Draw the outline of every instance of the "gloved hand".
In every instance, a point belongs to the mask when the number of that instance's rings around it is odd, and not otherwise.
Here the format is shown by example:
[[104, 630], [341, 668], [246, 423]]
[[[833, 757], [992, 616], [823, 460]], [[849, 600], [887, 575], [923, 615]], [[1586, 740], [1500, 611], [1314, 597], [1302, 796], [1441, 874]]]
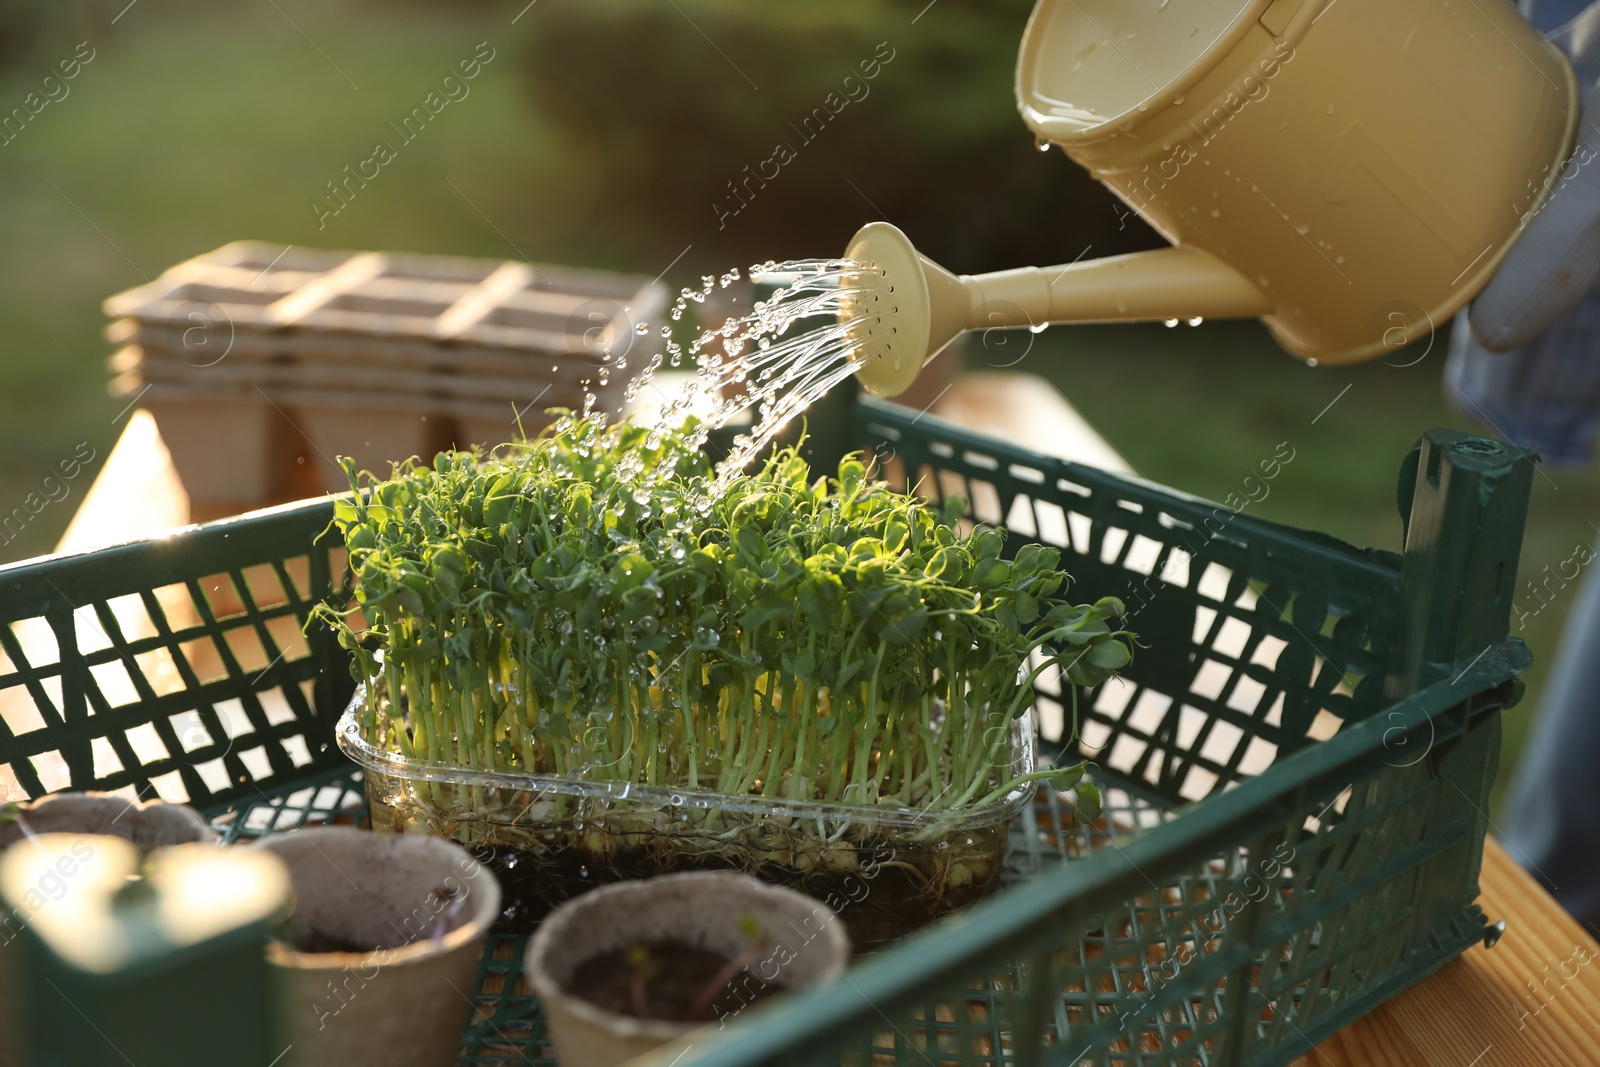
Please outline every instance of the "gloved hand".
[[1548, 36], [1568, 55], [1586, 92], [1575, 148], [1550, 198], [1511, 248], [1492, 282], [1474, 301], [1469, 317], [1473, 335], [1483, 347], [1498, 352], [1515, 349], [1531, 341], [1580, 300], [1600, 278], [1600, 83], [1600, 0]]

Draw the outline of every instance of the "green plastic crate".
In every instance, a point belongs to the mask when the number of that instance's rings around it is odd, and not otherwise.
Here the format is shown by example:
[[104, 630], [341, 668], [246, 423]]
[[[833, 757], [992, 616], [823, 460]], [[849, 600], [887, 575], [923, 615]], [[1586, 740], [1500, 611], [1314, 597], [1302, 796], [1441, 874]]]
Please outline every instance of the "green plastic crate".
[[[1360, 549], [1142, 482], [1027, 452], [889, 404], [864, 399], [827, 426], [933, 496], [962, 495], [979, 521], [1006, 523], [1014, 538], [1059, 544], [1079, 597], [1123, 596], [1146, 645], [1123, 681], [1081, 696], [1082, 731], [1070, 754], [1093, 757], [1107, 802], [1102, 823], [1074, 830], [1058, 796], [1044, 792], [1013, 828], [1008, 890], [988, 902], [854, 968], [843, 982], [731, 1027], [681, 1060], [681, 1067], [763, 1064], [924, 1064], [1281, 1065], [1485, 937], [1485, 919], [1474, 902], [1500, 741], [1499, 711], [1514, 704], [1529, 656], [1507, 627], [1532, 467], [1531, 454], [1452, 431], [1429, 431], [1401, 468], [1400, 499], [1406, 554]], [[343, 553], [325, 500], [209, 525], [157, 540], [0, 567], [0, 770], [28, 795], [89, 787], [188, 800], [213, 817], [229, 841], [365, 815], [360, 778], [333, 745], [332, 728], [352, 689], [343, 653], [325, 633], [297, 634], [314, 601], [347, 594]], [[473, 1066], [552, 1063], [539, 1008], [520, 983], [521, 937], [495, 936], [486, 955], [461, 1063]], [[1036, 710], [1045, 740], [1060, 745], [1071, 697], [1042, 676]], [[21, 638], [49, 655], [25, 657]]]

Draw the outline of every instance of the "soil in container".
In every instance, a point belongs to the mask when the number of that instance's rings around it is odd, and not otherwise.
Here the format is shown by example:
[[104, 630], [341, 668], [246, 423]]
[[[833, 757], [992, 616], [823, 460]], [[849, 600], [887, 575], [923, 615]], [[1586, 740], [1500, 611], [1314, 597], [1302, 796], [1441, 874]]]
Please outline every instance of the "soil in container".
[[[456, 784], [440, 805], [425, 788], [410, 788], [402, 777], [368, 769], [368, 785], [374, 829], [425, 833], [457, 841], [495, 871], [504, 895], [499, 929], [529, 933], [554, 907], [597, 886], [688, 870], [740, 870], [769, 883], [791, 888], [822, 901], [843, 919], [854, 944], [865, 950], [901, 939], [948, 913], [981, 900], [999, 887], [1010, 821], [1020, 803], [1007, 800], [979, 818], [954, 821], [948, 828], [886, 826], [871, 813], [833, 809], [823, 820], [786, 809], [762, 812], [699, 806], [716, 800], [691, 797], [683, 806], [647, 807], [639, 797], [567, 797], [559, 814], [552, 803], [534, 803], [537, 794], [519, 790], [481, 795], [478, 811], [463, 811]], [[1031, 746], [1016, 766], [1031, 766]]]
[[653, 877], [667, 871], [702, 870], [742, 870], [761, 880], [799, 890], [829, 903], [845, 923], [853, 943], [864, 950], [893, 943], [957, 909], [979, 901], [995, 890], [999, 875], [998, 865], [993, 865], [993, 874], [958, 887], [946, 886], [942, 893], [931, 892], [917, 856], [899, 857], [910, 850], [883, 847], [875, 854], [876, 873], [854, 877], [834, 872], [803, 874], [780, 864], [745, 865], [730, 857], [719, 863], [714, 854], [695, 862], [679, 862], [666, 867], [646, 850], [622, 850], [600, 860], [577, 847], [550, 849], [533, 858], [521, 849], [484, 844], [473, 847], [474, 856], [494, 870], [502, 888], [504, 907], [496, 929], [529, 933], [556, 906], [604, 883]]
[[600, 953], [576, 966], [568, 991], [612, 1014], [677, 1022], [691, 1022], [717, 1018], [784, 992], [782, 984], [767, 982], [746, 970], [747, 959], [732, 959], [675, 938]]

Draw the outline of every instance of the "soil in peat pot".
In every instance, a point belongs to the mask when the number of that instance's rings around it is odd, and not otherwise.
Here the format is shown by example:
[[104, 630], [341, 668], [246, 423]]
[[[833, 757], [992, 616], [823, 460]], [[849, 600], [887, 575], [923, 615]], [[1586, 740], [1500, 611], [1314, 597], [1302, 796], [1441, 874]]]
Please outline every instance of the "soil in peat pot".
[[298, 937], [285, 937], [280, 940], [285, 947], [297, 952], [309, 954], [329, 954], [340, 953], [365, 955], [377, 951], [382, 947], [362, 941], [358, 941], [318, 930], [311, 930]]
[[716, 1018], [783, 992], [785, 987], [777, 983], [767, 983], [743, 967], [725, 981], [710, 1002], [696, 1012], [697, 1003], [730, 964], [729, 958], [676, 939], [666, 939], [630, 949], [616, 949], [594, 956], [578, 965], [568, 985], [569, 992], [612, 1014], [677, 1022], [693, 1022]]

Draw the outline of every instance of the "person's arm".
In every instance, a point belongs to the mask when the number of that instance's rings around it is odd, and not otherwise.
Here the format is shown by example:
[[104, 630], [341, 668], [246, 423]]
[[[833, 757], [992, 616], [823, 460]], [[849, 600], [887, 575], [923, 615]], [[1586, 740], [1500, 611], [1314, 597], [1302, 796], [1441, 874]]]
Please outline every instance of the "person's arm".
[[1511, 249], [1492, 282], [1474, 301], [1469, 317], [1472, 333], [1483, 347], [1498, 352], [1517, 348], [1534, 339], [1589, 292], [1600, 278], [1600, 2], [1596, 1], [1570, 22], [1551, 33], [1550, 39], [1567, 53], [1587, 93], [1572, 156], [1557, 181], [1557, 188]]

